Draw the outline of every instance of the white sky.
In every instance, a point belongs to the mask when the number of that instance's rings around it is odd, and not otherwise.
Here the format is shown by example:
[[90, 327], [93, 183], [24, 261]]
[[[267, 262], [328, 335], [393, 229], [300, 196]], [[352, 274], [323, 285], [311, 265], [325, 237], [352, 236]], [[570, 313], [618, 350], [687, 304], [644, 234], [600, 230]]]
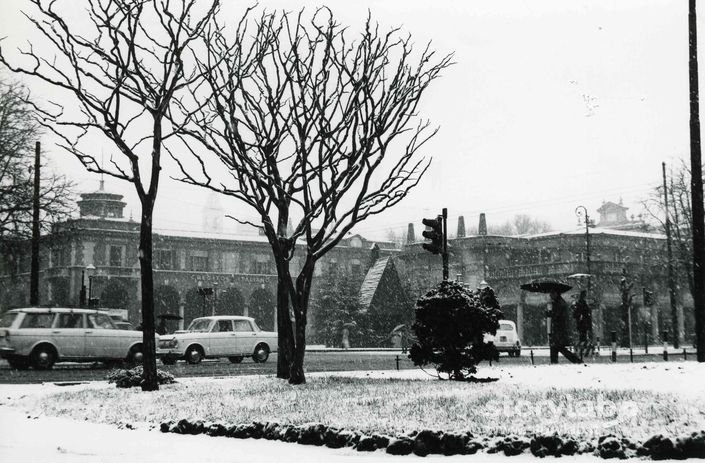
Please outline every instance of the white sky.
[[[417, 190], [391, 211], [360, 224], [356, 230], [366, 236], [383, 239], [390, 228], [405, 232], [407, 223], [414, 222], [419, 235], [421, 217], [435, 216], [443, 206], [449, 209], [450, 227], [454, 232], [456, 216], [465, 215], [466, 227], [476, 226], [480, 211], [486, 213], [489, 224], [499, 224], [522, 212], [549, 222], [558, 230], [576, 226], [575, 206], [584, 205], [595, 219], [602, 200], [618, 202], [621, 198], [633, 214], [641, 212], [639, 204], [661, 180], [661, 161], [675, 166], [681, 159], [689, 159], [687, 2], [664, 0], [509, 0], [441, 1], [400, 0], [332, 1], [326, 2], [340, 22], [358, 28], [369, 11], [384, 29], [399, 26], [421, 46], [430, 40], [440, 53], [455, 52], [455, 63], [431, 88], [421, 106], [421, 115], [441, 127], [436, 137], [425, 147], [424, 154], [433, 157], [432, 166]], [[208, 193], [169, 180], [164, 174], [157, 203], [155, 228], [176, 230], [198, 229]], [[8, 36], [3, 46], [8, 52], [32, 37], [32, 29], [18, 13], [25, 0], [0, 0], [0, 35]], [[87, 173], [77, 161], [45, 141], [45, 149], [51, 153], [53, 164], [79, 182], [81, 191], [97, 190], [99, 176]], [[106, 177], [107, 189], [125, 194], [128, 206], [137, 219], [140, 207], [132, 186]], [[315, 7], [321, 1], [261, 0], [260, 5], [269, 9]], [[222, 17], [238, 18], [245, 3], [226, 1]], [[238, 214], [237, 206], [222, 198], [228, 213]], [[96, 149], [109, 155], [112, 149], [108, 142]]]

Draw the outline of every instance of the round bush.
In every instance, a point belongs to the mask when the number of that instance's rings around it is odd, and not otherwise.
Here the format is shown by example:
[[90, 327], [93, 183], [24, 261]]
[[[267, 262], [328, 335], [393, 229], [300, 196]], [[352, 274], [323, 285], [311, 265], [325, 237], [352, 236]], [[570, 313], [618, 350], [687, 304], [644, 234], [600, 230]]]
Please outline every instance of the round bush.
[[493, 290], [489, 287], [474, 291], [464, 288], [460, 283], [453, 281], [444, 281], [418, 300], [415, 311], [416, 319], [412, 327], [417, 339], [411, 348], [409, 356], [416, 366], [434, 364], [439, 375], [446, 374], [450, 380], [463, 380], [470, 374], [477, 373], [476, 365], [483, 360], [490, 360], [498, 358], [498, 354], [493, 344], [484, 343], [484, 333], [496, 334], [499, 319], [503, 316]]

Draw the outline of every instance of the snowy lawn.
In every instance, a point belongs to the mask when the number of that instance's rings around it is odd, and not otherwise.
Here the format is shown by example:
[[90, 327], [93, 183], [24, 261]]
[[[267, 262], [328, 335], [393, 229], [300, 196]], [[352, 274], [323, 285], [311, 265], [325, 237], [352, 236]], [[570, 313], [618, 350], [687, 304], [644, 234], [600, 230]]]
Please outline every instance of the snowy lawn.
[[[59, 416], [99, 423], [141, 426], [184, 418], [229, 423], [248, 423], [254, 421], [274, 421], [290, 424], [317, 422], [336, 427], [392, 434], [424, 429], [451, 431], [470, 431], [477, 435], [558, 431], [578, 438], [590, 438], [611, 433], [637, 438], [645, 438], [657, 433], [673, 435], [705, 428], [705, 365], [684, 362], [676, 364], [622, 364], [490, 367], [481, 368], [480, 376], [498, 377], [500, 381], [482, 384], [439, 381], [418, 370], [324, 374], [310, 374], [306, 385], [294, 386], [272, 377], [245, 377], [184, 379], [175, 384], [162, 386], [158, 392], [145, 393], [137, 388], [121, 389], [102, 383], [46, 389], [44, 393], [4, 394], [4, 404], [19, 407], [29, 414]], [[0, 386], [0, 391], [9, 391], [9, 386]]]

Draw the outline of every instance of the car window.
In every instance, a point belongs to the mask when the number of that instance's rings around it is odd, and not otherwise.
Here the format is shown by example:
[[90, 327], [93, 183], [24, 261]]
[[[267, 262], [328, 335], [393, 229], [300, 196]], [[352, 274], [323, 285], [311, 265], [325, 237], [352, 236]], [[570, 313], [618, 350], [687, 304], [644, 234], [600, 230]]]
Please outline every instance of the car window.
[[24, 318], [22, 321], [21, 328], [50, 328], [55, 314], [49, 313], [26, 313]]
[[211, 319], [197, 319], [192, 321], [187, 330], [194, 332], [208, 332], [211, 323]]
[[513, 329], [512, 325], [504, 323], [500, 323], [499, 328], [500, 330], [507, 331], [512, 331]]
[[102, 314], [88, 314], [88, 324], [89, 328], [106, 329], [114, 329], [114, 327], [111, 319], [109, 316]]
[[233, 322], [234, 326], [234, 330], [238, 332], [247, 332], [252, 331], [252, 328], [250, 324], [247, 320], [234, 320]]
[[214, 327], [213, 331], [224, 332], [232, 332], [233, 330], [232, 324], [231, 320], [218, 320], [217, 324]]
[[56, 327], [59, 328], [83, 328], [82, 315], [83, 314], [66, 313], [60, 313], [58, 319]]
[[0, 319], [0, 327], [5, 328], [9, 327], [12, 325], [18, 314], [17, 312], [7, 312], [1, 315], [3, 316]]

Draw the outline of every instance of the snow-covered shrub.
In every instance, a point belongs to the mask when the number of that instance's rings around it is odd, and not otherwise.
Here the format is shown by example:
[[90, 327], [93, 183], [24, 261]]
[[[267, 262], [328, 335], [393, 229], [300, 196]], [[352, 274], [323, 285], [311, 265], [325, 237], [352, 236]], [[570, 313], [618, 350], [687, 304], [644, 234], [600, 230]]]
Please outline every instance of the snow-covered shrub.
[[439, 374], [447, 374], [451, 380], [464, 380], [468, 374], [477, 373], [476, 365], [483, 360], [494, 360], [498, 355], [494, 345], [485, 343], [483, 337], [485, 333], [495, 334], [499, 325], [497, 321], [503, 317], [500, 307], [492, 289], [488, 287], [474, 291], [466, 289], [459, 283], [452, 281], [444, 281], [418, 300], [415, 311], [416, 319], [411, 327], [417, 339], [411, 348], [409, 358], [418, 366], [434, 364]]
[[[141, 365], [130, 369], [118, 369], [112, 370], [108, 373], [107, 378], [109, 383], [115, 383], [118, 388], [127, 388], [140, 386], [143, 380], [143, 368]], [[175, 383], [175, 377], [170, 373], [157, 369], [157, 379], [159, 384], [166, 384]]]

